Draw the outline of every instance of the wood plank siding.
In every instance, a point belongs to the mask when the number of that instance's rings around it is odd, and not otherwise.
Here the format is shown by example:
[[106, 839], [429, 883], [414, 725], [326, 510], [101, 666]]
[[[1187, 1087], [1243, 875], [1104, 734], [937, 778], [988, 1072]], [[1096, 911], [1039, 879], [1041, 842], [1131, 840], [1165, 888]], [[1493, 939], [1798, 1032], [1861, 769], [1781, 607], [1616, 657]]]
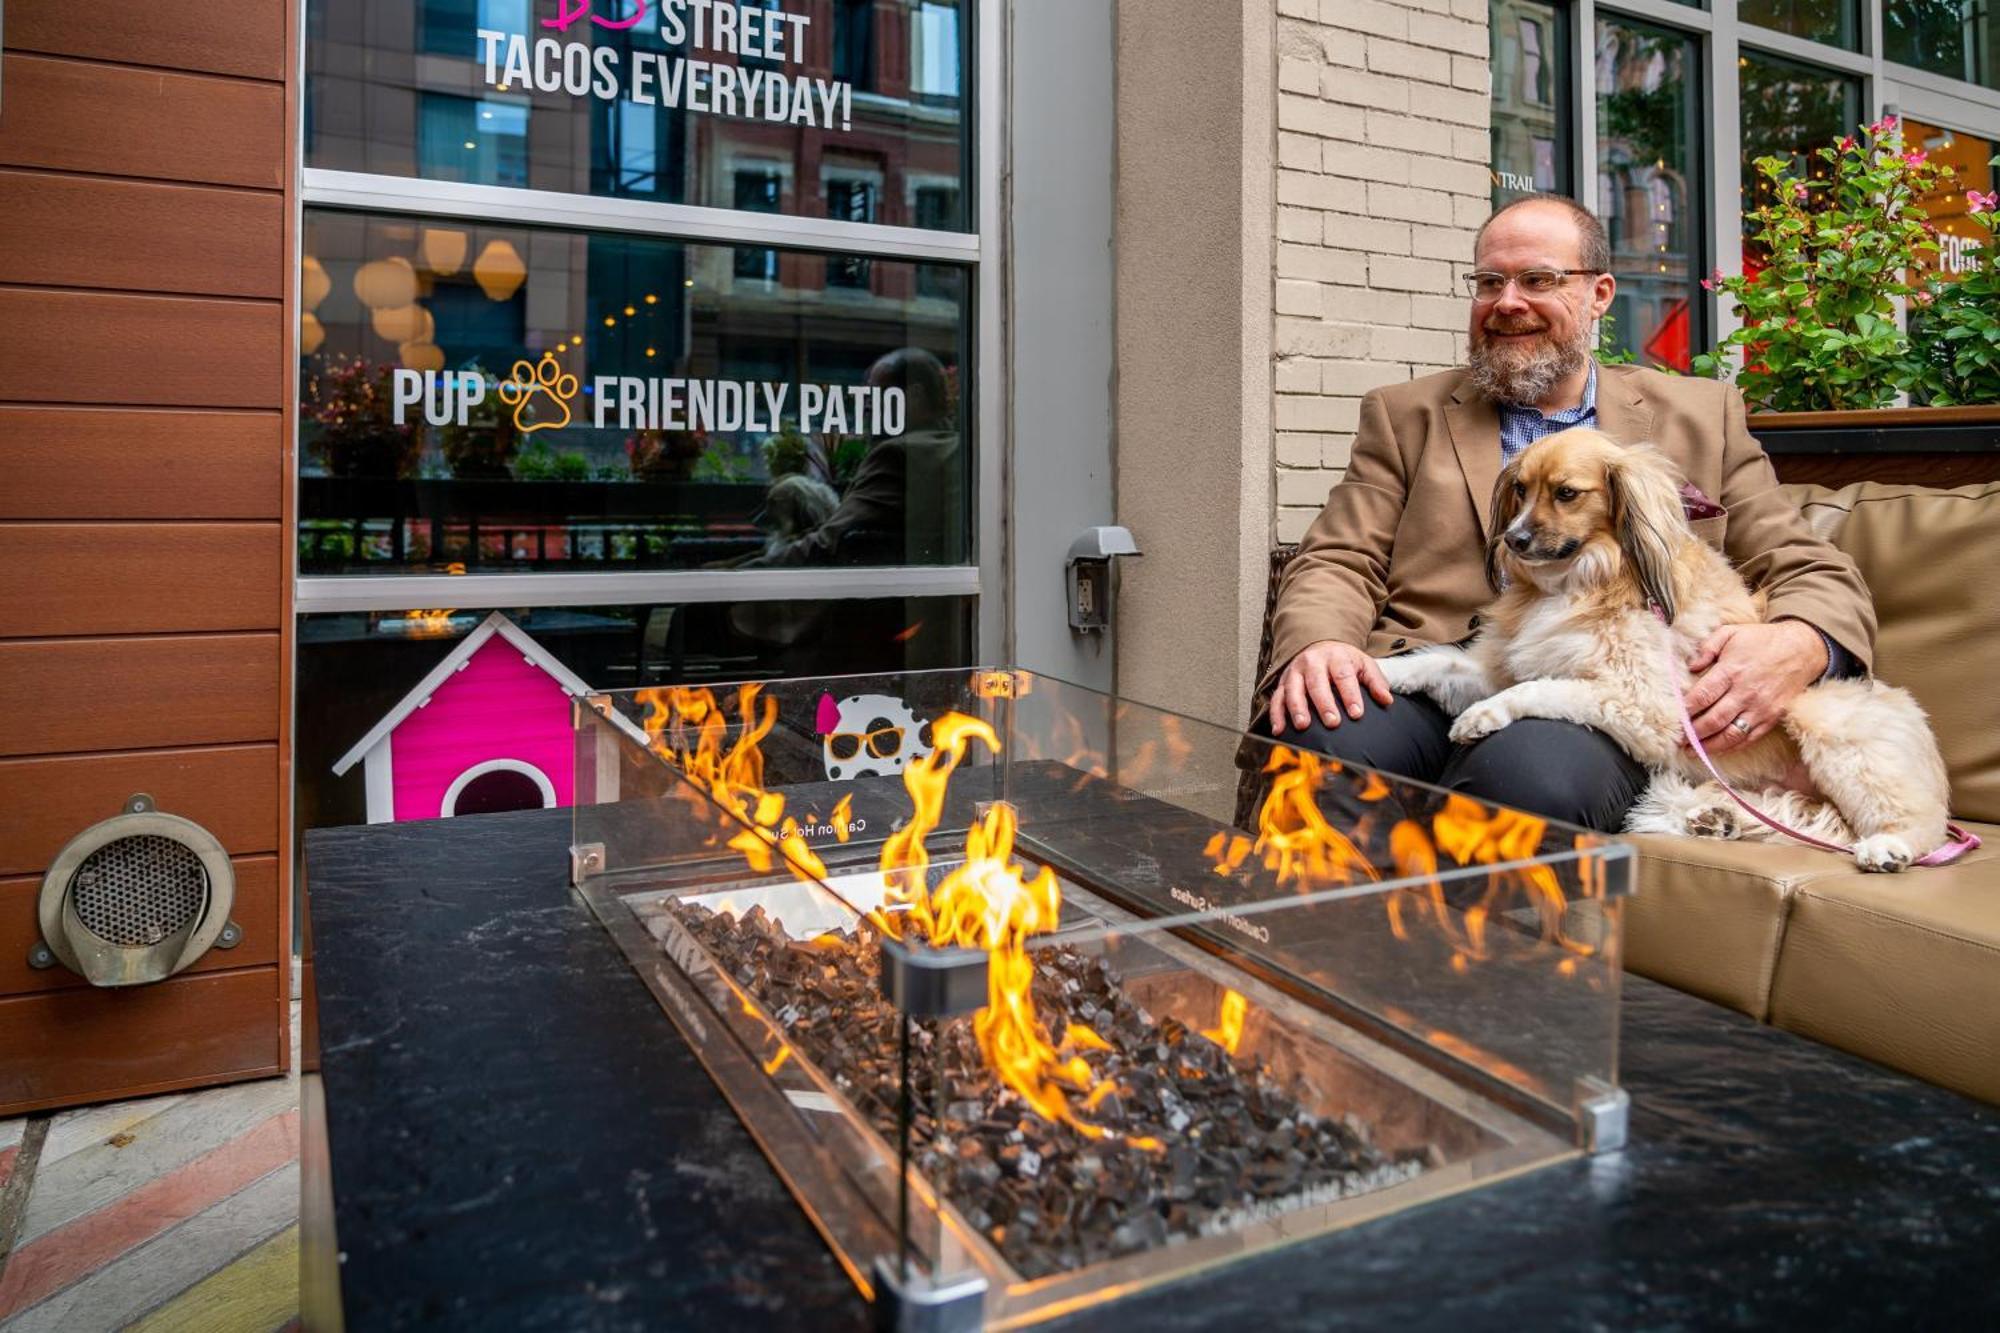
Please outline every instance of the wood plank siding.
[[[293, 424], [297, 6], [281, 0], [112, 0], [96, 7], [24, 0], [7, 6], [0, 129], [0, 571], [0, 925], [0, 1114], [280, 1072], [288, 1065], [290, 906], [288, 668], [292, 648], [289, 461]], [[214, 833], [233, 858], [242, 943], [161, 984], [107, 992], [61, 969], [28, 969], [41, 876], [65, 843], [140, 792]]]

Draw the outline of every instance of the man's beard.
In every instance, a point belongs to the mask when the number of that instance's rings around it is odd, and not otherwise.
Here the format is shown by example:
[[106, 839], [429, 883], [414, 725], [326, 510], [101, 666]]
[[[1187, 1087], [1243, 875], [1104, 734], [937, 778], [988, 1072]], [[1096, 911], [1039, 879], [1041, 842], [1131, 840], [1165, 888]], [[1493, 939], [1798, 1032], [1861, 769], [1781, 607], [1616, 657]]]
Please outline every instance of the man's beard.
[[[1593, 345], [1588, 324], [1579, 324], [1573, 337], [1566, 344], [1544, 339], [1524, 344], [1498, 343], [1488, 340], [1475, 343], [1470, 352], [1468, 367], [1473, 386], [1488, 398], [1503, 403], [1532, 406], [1541, 402], [1563, 379], [1585, 367]], [[1523, 330], [1502, 328], [1501, 332], [1518, 332]]]

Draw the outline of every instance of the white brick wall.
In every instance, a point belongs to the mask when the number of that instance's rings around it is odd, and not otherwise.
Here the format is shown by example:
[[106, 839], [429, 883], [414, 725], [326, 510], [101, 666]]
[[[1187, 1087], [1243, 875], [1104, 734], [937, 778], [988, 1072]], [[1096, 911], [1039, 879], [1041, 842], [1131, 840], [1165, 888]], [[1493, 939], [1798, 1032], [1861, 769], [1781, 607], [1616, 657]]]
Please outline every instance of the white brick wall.
[[1455, 277], [1470, 259], [1473, 231], [1489, 210], [1487, 0], [1278, 0], [1277, 245], [1274, 297], [1275, 320], [1276, 540], [1297, 540], [1350, 460], [1360, 396], [1369, 389], [1460, 363], [1464, 353], [1465, 300]]

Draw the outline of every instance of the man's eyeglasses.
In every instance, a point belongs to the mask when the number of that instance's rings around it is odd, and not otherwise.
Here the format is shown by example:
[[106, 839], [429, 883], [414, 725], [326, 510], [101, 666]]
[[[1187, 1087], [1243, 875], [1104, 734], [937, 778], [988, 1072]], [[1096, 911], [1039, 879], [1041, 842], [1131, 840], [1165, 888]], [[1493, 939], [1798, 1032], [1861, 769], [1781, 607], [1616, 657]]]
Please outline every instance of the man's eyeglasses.
[[1565, 270], [1534, 268], [1511, 275], [1490, 271], [1475, 271], [1465, 274], [1463, 280], [1470, 295], [1477, 301], [1488, 302], [1500, 299], [1510, 281], [1526, 296], [1548, 295], [1558, 289], [1569, 276], [1599, 276], [1600, 270], [1569, 269]]

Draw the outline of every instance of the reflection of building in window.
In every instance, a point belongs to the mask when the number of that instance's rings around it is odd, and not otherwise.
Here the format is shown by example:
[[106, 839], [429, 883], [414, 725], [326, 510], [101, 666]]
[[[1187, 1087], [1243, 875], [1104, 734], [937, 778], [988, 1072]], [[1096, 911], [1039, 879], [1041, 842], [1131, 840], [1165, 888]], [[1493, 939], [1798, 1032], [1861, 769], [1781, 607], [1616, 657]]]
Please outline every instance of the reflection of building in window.
[[531, 0], [425, 0], [418, 7], [419, 28], [418, 49], [426, 53], [469, 57], [477, 48], [476, 31], [483, 29], [523, 32], [529, 29]]
[[659, 191], [659, 107], [624, 100], [615, 103], [613, 158], [616, 164], [616, 187], [619, 192], [651, 194]]
[[476, 99], [426, 91], [419, 97], [417, 147], [420, 174], [428, 178], [517, 187], [528, 185], [527, 106], [497, 99]]
[[[733, 174], [733, 208], [742, 211], [764, 213], [779, 213], [782, 200], [782, 178], [778, 171], [769, 167], [737, 168]], [[777, 250], [770, 248], [737, 247], [734, 258], [735, 277], [776, 282], [779, 275]]]
[[875, 0], [835, 0], [834, 15], [832, 75], [835, 80], [850, 83], [857, 92], [874, 90], [877, 66], [875, 47]]
[[1567, 42], [1564, 14], [1545, 0], [1495, 0], [1491, 10], [1491, 165], [1495, 205], [1527, 192], [1568, 192], [1568, 154], [1564, 144], [1569, 127], [1564, 66]]
[[[738, 59], [743, 68], [750, 69], [781, 70], [785, 64], [785, 60], [763, 56], [753, 56], [746, 54], [739, 54]], [[742, 9], [760, 9], [777, 12], [782, 12], [782, 0], [737, 0], [737, 8]]]
[[1882, 14], [1883, 50], [1888, 59], [1952, 78], [1993, 86], [1995, 78], [1994, 45], [2000, 37], [1991, 22], [1989, 0], [1886, 0]]
[[[734, 156], [781, 157], [788, 163], [784, 206], [812, 217], [822, 207], [816, 161], [828, 146], [868, 161], [891, 191], [878, 205], [877, 221], [907, 225], [911, 197], [901, 183], [906, 173], [961, 179], [970, 162], [967, 118], [962, 103], [976, 27], [963, 0], [741, 0], [771, 13], [811, 17], [803, 48], [781, 61], [741, 56], [743, 65], [849, 80], [854, 88], [851, 126], [828, 132], [744, 116], [639, 106], [628, 95], [612, 99], [534, 94], [535, 151], [527, 152], [528, 89], [486, 88], [481, 29], [556, 41], [583, 40], [629, 77], [641, 53], [701, 59], [714, 53], [685, 42], [670, 50], [663, 40], [659, 0], [597, 0], [596, 16], [645, 14], [631, 30], [572, 25], [561, 38], [541, 26], [559, 6], [539, 0], [307, 0], [305, 157], [311, 167], [730, 207]], [[500, 108], [490, 120], [467, 110]], [[593, 10], [578, 0], [563, 12]]]
[[1862, 120], [1860, 79], [1753, 52], [1739, 59], [1742, 114], [1741, 143], [1741, 185], [1745, 273], [1755, 273], [1764, 263], [1764, 254], [1748, 235], [1756, 226], [1753, 213], [1776, 202], [1776, 188], [1755, 169], [1757, 159], [1770, 157], [1786, 158], [1791, 175], [1798, 177], [1823, 177], [1828, 167], [1815, 153], [1854, 129]]
[[955, 5], [936, 4], [925, 0], [911, 12], [912, 40], [912, 93], [919, 96], [957, 98], [960, 90], [960, 53], [959, 14]]
[[[826, 185], [827, 217], [832, 220], [863, 223], [876, 221], [879, 184], [873, 180], [848, 177], [829, 178]], [[861, 256], [843, 255], [828, 259], [828, 286], [866, 289], [869, 285], [870, 261]]]
[[1696, 300], [1695, 285], [1701, 272], [1697, 198], [1697, 61], [1693, 41], [1682, 34], [1626, 21], [1600, 18], [1596, 46], [1598, 210], [1609, 234], [1619, 288], [1613, 311], [1619, 342], [1647, 361], [1687, 370], [1705, 308]]
[[[951, 229], [958, 224], [959, 190], [955, 184], [919, 184], [912, 191], [912, 225], [921, 228], [942, 230]], [[959, 295], [958, 275], [949, 267], [937, 265], [921, 265], [917, 268], [916, 289], [919, 296], [956, 300]]]
[[1545, 107], [1552, 105], [1552, 79], [1543, 53], [1543, 25], [1537, 20], [1522, 18], [1518, 26], [1521, 55], [1520, 88], [1519, 95], [1524, 104]]

